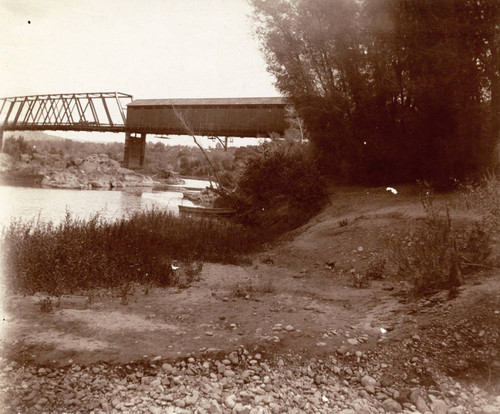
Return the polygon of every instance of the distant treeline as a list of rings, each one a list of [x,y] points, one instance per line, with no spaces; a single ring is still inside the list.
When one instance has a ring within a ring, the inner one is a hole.
[[[8,153],[16,159],[21,160],[21,154],[31,155],[35,153],[57,154],[67,159],[85,158],[92,154],[107,154],[110,158],[123,163],[124,144],[116,142],[108,143],[81,142],[68,139],[59,139],[35,140],[27,139],[21,136],[7,138],[4,143],[3,152]],[[160,142],[158,143],[147,143],[146,151],[145,164],[141,171],[147,174],[156,175],[164,175],[174,171],[186,176],[201,177],[210,177],[212,173],[200,150],[194,147],[182,146],[167,146]],[[232,173],[247,155],[255,150],[250,147],[242,147],[240,148],[230,148],[226,151],[221,148],[210,149],[206,150],[215,169],[222,173]]]

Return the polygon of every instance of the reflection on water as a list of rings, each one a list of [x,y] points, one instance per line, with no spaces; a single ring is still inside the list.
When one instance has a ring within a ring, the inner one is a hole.
[[[182,199],[182,193],[178,192],[154,191],[150,189],[127,189],[119,191],[103,190],[83,190],[61,189],[40,188],[9,186],[0,186],[0,224],[7,224],[13,219],[17,218],[28,220],[39,218],[44,221],[61,222],[68,210],[73,217],[84,218],[89,218],[97,213],[105,219],[116,219],[138,211],[154,208],[178,213],[178,205],[193,205],[190,201]]]

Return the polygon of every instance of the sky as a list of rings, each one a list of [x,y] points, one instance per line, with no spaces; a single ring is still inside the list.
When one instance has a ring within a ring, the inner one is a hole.
[[[252,34],[251,8],[245,0],[1,0],[0,8],[0,97],[34,94],[119,91],[133,95],[134,99],[279,96],[268,73],[257,41]],[[85,134],[64,132],[62,136],[94,140],[122,140],[121,134]],[[178,143],[173,139],[165,142]]]

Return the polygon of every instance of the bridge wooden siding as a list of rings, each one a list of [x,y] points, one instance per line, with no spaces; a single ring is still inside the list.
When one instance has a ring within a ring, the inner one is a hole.
[[[151,100],[135,100],[127,105],[127,132],[183,135],[187,132],[178,115],[183,116],[196,135],[211,136],[254,137],[269,137],[272,132],[282,134],[286,127],[284,114],[286,103],[283,98],[217,98],[213,99],[173,99]]]

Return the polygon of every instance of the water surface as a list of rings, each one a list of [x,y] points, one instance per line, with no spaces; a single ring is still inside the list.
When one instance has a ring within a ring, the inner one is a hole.
[[[88,218],[94,216],[97,212],[103,218],[111,220],[125,216],[135,212],[154,208],[178,213],[178,205],[192,206],[193,203],[182,198],[182,192],[166,191],[155,191],[145,188],[134,188],[118,190],[86,190],[60,189],[19,186],[0,186],[0,224],[7,224],[13,219],[31,220],[36,219],[57,223],[64,219],[68,210],[73,217]],[[197,188],[201,189],[207,186],[208,182],[201,180],[186,180],[182,187]]]

